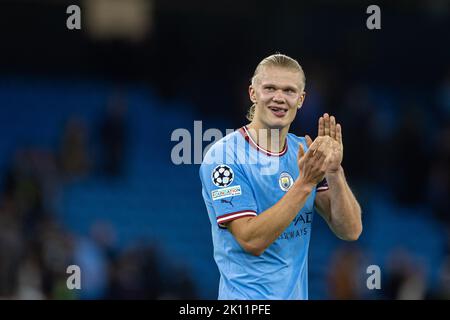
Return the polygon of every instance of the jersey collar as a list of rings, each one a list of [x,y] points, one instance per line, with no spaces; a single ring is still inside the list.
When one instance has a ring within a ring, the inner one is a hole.
[[[253,147],[257,150],[269,156],[274,156],[278,157],[284,155],[287,151],[288,146],[287,142],[287,138],[286,138],[283,150],[280,151],[282,152],[272,152],[263,148],[257,144],[251,136],[248,131],[248,127],[244,126],[243,127],[239,129],[239,131],[243,136],[246,141]]]

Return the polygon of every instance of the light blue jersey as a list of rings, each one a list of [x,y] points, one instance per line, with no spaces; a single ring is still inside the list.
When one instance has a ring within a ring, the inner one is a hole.
[[[316,191],[329,189],[325,182],[320,184],[308,197],[304,206],[286,230],[259,256],[255,256],[243,250],[237,241],[225,226],[227,222],[244,217],[256,216],[271,207],[282,198],[299,175],[297,156],[300,142],[307,149],[305,139],[288,133],[284,149],[279,153],[273,153],[259,147],[252,139],[245,126],[215,143],[206,154],[200,169],[200,176],[202,183],[202,193],[207,209],[212,228],[212,234],[214,249],[214,257],[220,273],[219,299],[308,299],[308,252],[313,216],[313,209]]]

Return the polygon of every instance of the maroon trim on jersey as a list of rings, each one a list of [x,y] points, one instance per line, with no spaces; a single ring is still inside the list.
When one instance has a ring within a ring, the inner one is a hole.
[[[287,143],[287,138],[286,138],[283,150],[280,152],[272,152],[265,149],[259,146],[253,139],[250,135],[246,126],[243,127],[239,129],[239,131],[243,136],[246,141],[253,147],[257,150],[269,156],[280,156],[284,155],[287,151],[288,148]]]
[[[223,215],[217,217],[217,222],[220,227],[225,227],[224,223],[226,223],[234,220],[239,218],[251,216],[257,216],[256,211],[252,210],[242,210],[240,211],[239,211]]]
[[[327,181],[325,177],[317,186],[316,189],[317,192],[321,192],[324,191],[329,190],[328,182]]]

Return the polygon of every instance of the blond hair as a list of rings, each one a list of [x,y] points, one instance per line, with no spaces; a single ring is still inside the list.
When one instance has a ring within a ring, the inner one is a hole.
[[[261,70],[266,67],[279,67],[289,69],[300,73],[301,80],[300,87],[301,91],[303,91],[305,87],[306,82],[306,78],[303,70],[299,63],[294,59],[284,54],[276,53],[265,58],[258,64],[251,79],[252,86],[254,86],[256,82],[257,76]],[[250,108],[246,116],[249,121],[252,121],[254,116],[255,110],[256,105],[254,103]]]

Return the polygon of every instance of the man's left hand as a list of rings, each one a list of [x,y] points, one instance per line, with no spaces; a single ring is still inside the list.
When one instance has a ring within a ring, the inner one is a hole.
[[[341,167],[341,165],[343,158],[343,154],[342,131],[341,126],[338,122],[337,124],[334,116],[330,116],[326,113],[321,117],[319,118],[318,131],[318,137],[329,137],[332,139],[327,139],[330,145],[331,151],[329,155],[328,163],[327,174],[332,173],[338,172]]]

